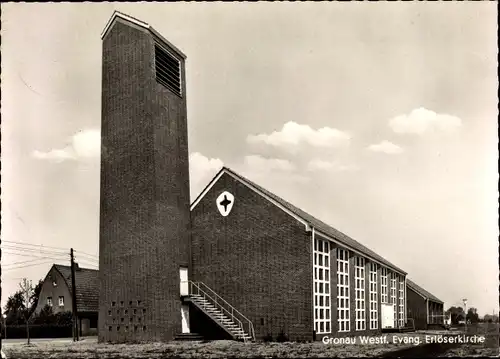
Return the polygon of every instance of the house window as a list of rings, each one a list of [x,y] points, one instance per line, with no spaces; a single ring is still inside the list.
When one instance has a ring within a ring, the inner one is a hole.
[[[64,296],[59,296],[59,306],[64,306]]]
[[[365,298],[365,258],[361,257],[355,257],[355,297],[356,305],[355,309],[356,319],[356,330],[366,330],[366,321]]]
[[[397,312],[396,293],[396,282],[397,282],[395,273],[392,273],[391,276],[391,285],[390,289],[391,297],[391,304],[393,305],[394,315],[394,325],[396,328],[397,324]]]
[[[381,269],[381,303],[388,303],[388,273],[387,268],[383,267]]]
[[[399,322],[399,326],[403,328],[405,323],[404,316],[404,277],[400,276],[399,287],[399,317],[398,315]]]
[[[52,297],[47,297],[47,305],[51,307],[53,306],[52,299]]]
[[[350,326],[349,283],[349,251],[342,249],[337,249],[337,308],[338,328],[339,332],[345,332],[350,331]]]
[[[378,329],[378,313],[377,280],[377,264],[372,262],[370,264],[370,284],[369,282],[370,288],[370,329]]]
[[[314,323],[316,333],[331,333],[331,327],[330,280],[330,247],[329,242],[317,239],[315,239],[314,260]]]

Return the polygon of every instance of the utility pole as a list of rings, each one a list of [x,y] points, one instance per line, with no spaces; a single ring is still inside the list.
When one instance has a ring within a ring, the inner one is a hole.
[[[465,333],[467,333],[467,300],[465,297],[463,300],[465,316]]]
[[[78,341],[79,340],[78,319],[77,309],[76,294],[75,271],[75,266],[73,249],[72,247],[70,251],[71,263],[71,271],[72,293],[72,300],[73,322],[73,341]]]

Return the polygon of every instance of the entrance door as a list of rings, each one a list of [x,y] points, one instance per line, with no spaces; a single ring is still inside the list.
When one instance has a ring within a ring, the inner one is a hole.
[[[188,272],[188,268],[186,267],[180,267],[180,294],[181,296],[185,296],[189,295],[189,291]]]
[[[394,309],[392,304],[382,304],[381,308],[382,310],[382,328],[394,328]]]

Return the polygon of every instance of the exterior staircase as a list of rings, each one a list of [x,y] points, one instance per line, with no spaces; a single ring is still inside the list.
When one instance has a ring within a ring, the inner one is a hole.
[[[381,330],[383,334],[384,333],[398,333],[414,332],[415,330],[414,320],[412,318],[408,318],[406,323],[405,326],[390,328],[384,328]]]
[[[206,285],[201,282],[196,282],[188,281],[189,289],[189,294],[182,297],[184,300],[190,302],[216,323],[230,335],[235,340],[247,342],[255,340],[255,334],[253,324],[250,320]]]

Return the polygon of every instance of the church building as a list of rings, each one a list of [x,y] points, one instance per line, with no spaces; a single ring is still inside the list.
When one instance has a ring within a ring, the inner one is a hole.
[[[295,341],[319,340],[324,336],[349,336],[380,333],[384,329],[398,328],[406,326],[406,272],[353,239],[229,169],[223,168],[194,201],[190,202],[186,100],[185,55],[149,25],[130,16],[115,12],[102,32],[102,92],[99,293],[99,341],[115,342],[162,341],[185,337],[226,338],[246,341],[282,338]]]
[[[244,314],[253,325],[255,339],[276,338],[280,335],[294,341],[317,340],[326,335],[348,336],[380,333],[384,329],[405,327],[406,321],[406,272],[391,263],[376,253],[342,233],[228,168],[223,168],[191,205],[191,275],[193,282],[202,282]]]

